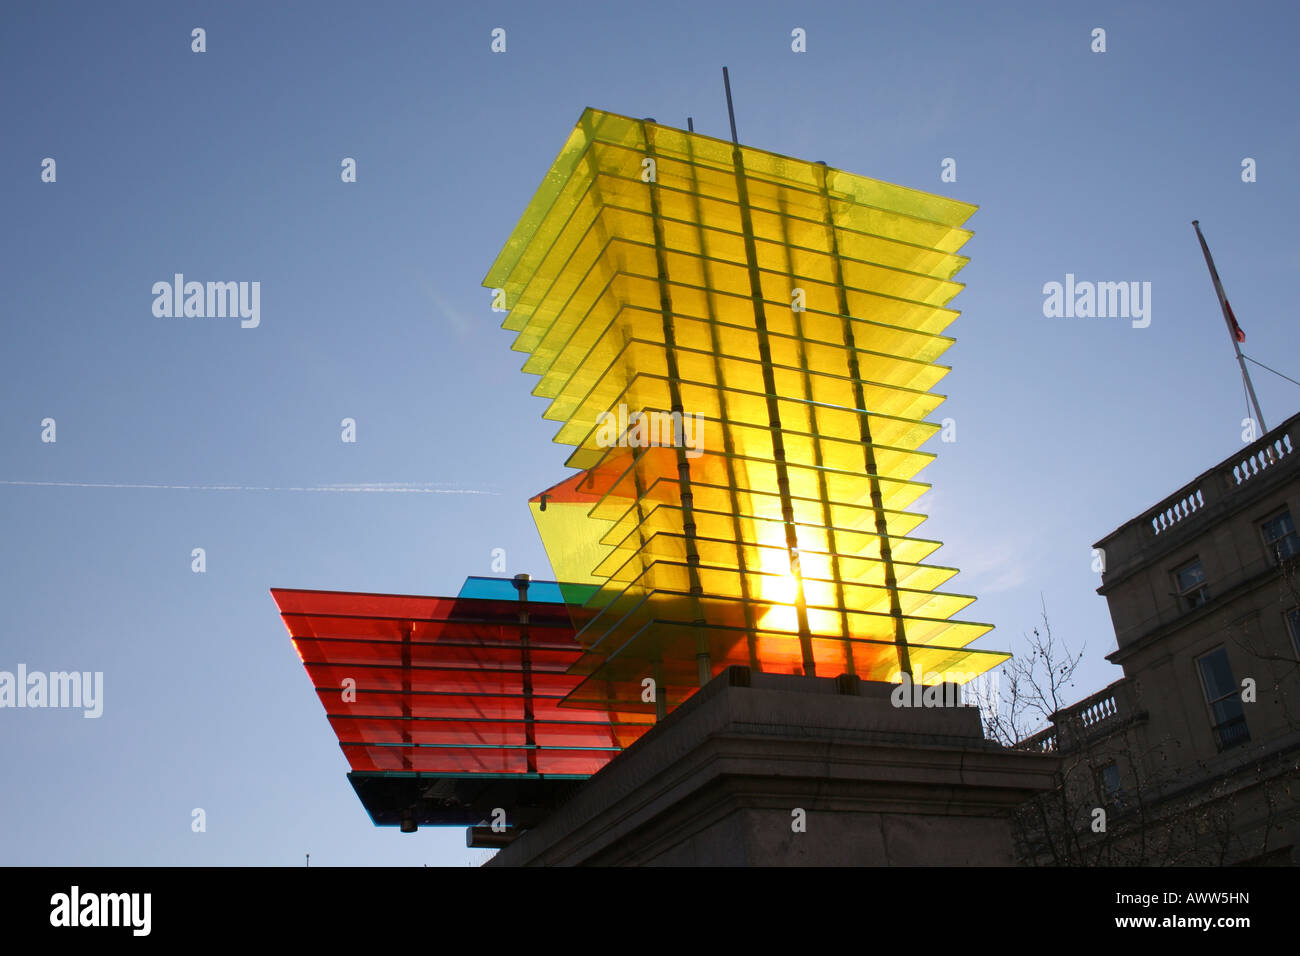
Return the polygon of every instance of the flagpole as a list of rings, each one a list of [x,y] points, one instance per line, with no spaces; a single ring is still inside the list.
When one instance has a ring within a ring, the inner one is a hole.
[[[1193,224],[1205,258],[1226,323],[1245,385],[1258,422],[1261,435],[1268,431],[1242,354],[1237,336],[1239,329],[1229,305],[1207,244],[1201,232],[1198,220],[1193,220]]]

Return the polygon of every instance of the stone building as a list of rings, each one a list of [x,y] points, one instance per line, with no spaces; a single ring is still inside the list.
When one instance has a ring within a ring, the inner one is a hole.
[[[1154,865],[1293,864],[1300,861],[1300,536],[1296,532],[1300,492],[1300,415],[1296,415],[1246,448],[1219,463],[1095,544],[1104,570],[1098,592],[1107,598],[1117,646],[1106,658],[1124,669],[1124,678],[1053,716],[1052,726],[1020,743],[1022,748],[1057,755],[1062,761],[1060,786],[1027,804],[1019,813],[1020,852],[1026,863]]]

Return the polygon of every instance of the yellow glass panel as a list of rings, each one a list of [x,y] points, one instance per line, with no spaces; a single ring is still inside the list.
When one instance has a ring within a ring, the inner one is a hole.
[[[505,294],[504,328],[511,331],[560,444],[573,446],[566,463],[579,472],[529,502],[557,578],[599,586],[576,622],[586,653],[575,669],[589,678],[567,701],[641,714],[640,681],[653,672],[669,708],[688,697],[703,676],[735,663],[783,673],[854,674],[872,680],[893,680],[902,668],[936,679],[967,679],[1006,659],[1003,653],[967,648],[990,626],[951,619],[975,599],[938,590],[957,570],[924,563],[940,544],[913,534],[925,517],[904,510],[930,487],[915,477],[936,456],[920,449],[940,427],[928,419],[945,398],[933,390],[950,369],[937,361],[954,341],[942,333],[959,314],[947,305],[960,291],[970,204],[643,120],[590,109],[583,114],[484,281]]]

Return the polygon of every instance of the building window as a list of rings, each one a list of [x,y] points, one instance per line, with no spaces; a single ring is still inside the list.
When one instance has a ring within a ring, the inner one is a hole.
[[[1098,788],[1105,800],[1120,808],[1124,806],[1124,796],[1121,785],[1121,780],[1119,768],[1116,762],[1112,761],[1096,770]]]
[[[1292,518],[1289,511],[1284,511],[1262,523],[1261,529],[1266,547],[1275,562],[1279,564],[1288,559],[1300,554],[1300,537],[1297,536]]]
[[[1225,648],[1221,647],[1197,660],[1198,667],[1211,716],[1211,720],[1217,746],[1220,751],[1249,741],[1249,733],[1238,687],[1235,682]]]
[[[1208,602],[1210,596],[1205,581],[1203,566],[1198,558],[1175,570],[1174,575],[1180,605],[1187,610],[1195,609]]]
[[[1300,607],[1289,610],[1285,615],[1288,629],[1293,641],[1297,656],[1300,657]]]

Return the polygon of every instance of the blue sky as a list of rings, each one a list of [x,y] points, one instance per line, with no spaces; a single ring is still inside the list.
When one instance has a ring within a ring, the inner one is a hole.
[[[933,484],[920,533],[947,542],[932,560],[963,569],[948,588],[980,597],[964,616],[997,625],[980,646],[1015,650],[1045,600],[1058,636],[1088,649],[1077,698],[1116,680],[1113,630],[1091,566],[1091,544],[1241,446],[1242,386],[1190,221],[1199,217],[1254,358],[1300,378],[1286,278],[1298,270],[1294,6],[1181,4],[663,3],[650,5],[548,4],[52,4],[8,6],[0,16],[0,235],[5,293],[0,379],[0,669],[103,671],[104,715],[94,721],[68,710],[0,710],[0,864],[298,864],[461,865],[479,860],[458,828],[408,835],[373,827],[344,779],[347,767],[268,593],[270,586],[453,594],[468,574],[489,574],[492,549],[506,549],[508,571],[550,576],[525,500],[566,475],[559,447],[480,282],[582,109],[589,105],[727,136],[720,66],[729,65],[743,142],[979,204],[943,391],[958,436],[919,477]],[[260,281],[262,320],[155,318],[151,286],[180,272],[193,279]],[[1151,320],[1044,318],[1043,283],[1077,279],[1151,282]],[[1258,371],[1255,384],[1269,425],[1300,407],[1298,387]],[[378,485],[399,482],[419,491],[202,490]],[[340,182],[341,158],[357,159],[358,182]],[[1089,52],[1093,27],[1107,30],[1107,52]],[[489,52],[494,27],[508,31],[505,54]],[[342,418],[357,420],[357,443],[340,441]],[[207,30],[207,53],[191,52],[192,28]],[[957,182],[939,181],[944,157],[957,160]],[[790,51],[793,28],[807,30],[807,53]],[[1257,182],[1241,182],[1242,158],[1257,161]],[[56,159],[57,182],[41,182],[43,158]],[[207,832],[191,832],[192,809],[206,811]],[[195,547],[206,549],[206,573],[190,571]],[[57,442],[40,441],[44,418],[56,420]]]

